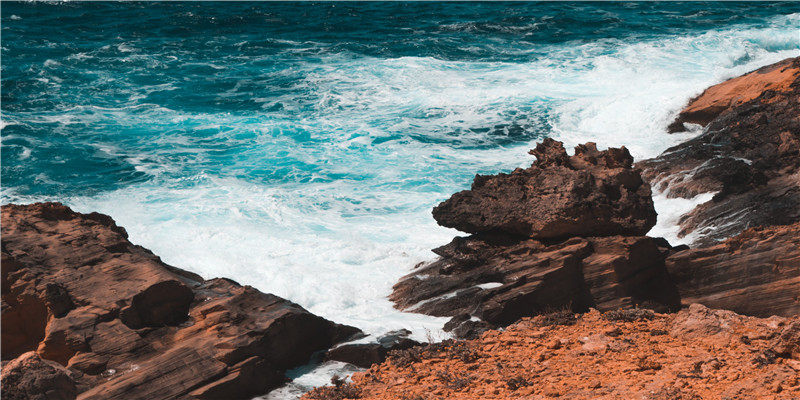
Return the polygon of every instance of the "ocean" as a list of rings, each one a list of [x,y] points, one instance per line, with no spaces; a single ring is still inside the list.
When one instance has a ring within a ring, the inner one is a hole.
[[[435,258],[430,249],[447,243],[460,232],[437,226],[429,210],[456,191],[468,188],[475,174],[506,172],[533,163],[526,151],[547,136],[571,146],[593,140],[601,148],[626,145],[637,159],[651,157],[699,132],[669,135],[665,129],[688,100],[710,85],[800,53],[800,2],[759,2],[527,3],[519,2],[4,2],[0,5],[2,73],[2,204],[58,200],[78,211],[107,213],[129,232],[131,241],[152,250],[166,262],[209,278],[223,276],[291,300],[317,314],[375,335],[407,327],[418,340],[447,338],[441,328],[446,319],[398,312],[386,298],[395,282],[419,263]],[[651,233],[678,243],[676,217],[707,197],[674,200],[656,192],[659,224]],[[270,398],[288,398],[312,385],[323,384],[340,365],[327,365],[303,376]]]

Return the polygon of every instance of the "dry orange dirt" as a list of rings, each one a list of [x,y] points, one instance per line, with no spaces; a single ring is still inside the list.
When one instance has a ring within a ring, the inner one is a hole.
[[[800,399],[800,318],[759,318],[742,316],[730,311],[714,310],[696,304],[675,314],[658,314],[645,310],[615,311],[603,314],[594,310],[581,316],[564,312],[524,319],[502,331],[488,331],[476,340],[453,341],[396,352],[386,361],[352,377],[352,383],[337,382],[337,386],[318,388],[306,394],[303,399],[390,399],[394,400],[471,399]]]

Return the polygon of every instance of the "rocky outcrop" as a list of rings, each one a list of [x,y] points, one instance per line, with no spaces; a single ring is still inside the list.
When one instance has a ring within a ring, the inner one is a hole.
[[[538,158],[531,168],[493,176],[477,176],[471,190],[458,193],[434,209],[434,216],[440,224],[476,233],[467,238],[457,237],[449,244],[434,250],[441,258],[431,263],[419,266],[395,285],[391,298],[399,309],[432,315],[455,317],[444,327],[461,337],[471,337],[491,327],[508,325],[523,317],[562,307],[581,312],[593,307],[604,310],[645,305],[665,310],[680,308],[680,298],[665,269],[664,258],[674,251],[666,241],[642,236],[656,221],[648,184],[642,182],[637,169],[631,168],[633,159],[624,148],[598,151],[592,142],[576,147],[575,156],[568,156],[561,143],[547,138],[531,152]]]
[[[791,316],[800,315],[800,222],[792,225],[752,228],[732,238],[713,246],[688,250],[673,254],[666,259],[666,266],[686,303],[701,303],[710,307],[732,310],[742,314],[765,317],[773,315]]]
[[[800,69],[798,65],[799,58],[793,58],[763,67],[757,70],[739,77],[731,79],[707,89],[699,96],[691,100],[686,108],[682,110],[676,119],[667,129],[671,133],[683,131],[687,128],[683,124],[690,123],[705,126],[719,116],[730,109],[757,98],[767,91],[782,92],[791,92],[790,84],[800,77]]]
[[[110,217],[95,213],[81,215],[58,203],[40,203],[26,206],[8,205],[2,207],[2,359],[9,360],[29,351],[67,367],[82,399],[103,399],[248,398],[264,393],[285,381],[283,371],[306,363],[314,352],[326,349],[358,332],[355,328],[339,325],[311,314],[296,304],[225,279],[204,280],[195,274],[166,265],[148,250],[130,243],[124,229],[117,226]]]
[[[77,396],[76,386],[69,370],[55,362],[42,359],[34,352],[28,352],[5,364],[2,369],[2,376],[1,387],[3,399],[10,400],[74,400]]]
[[[698,238],[695,244],[701,246],[713,245],[720,240],[733,236],[749,227],[785,224],[800,221],[800,106],[800,57],[784,61],[710,88],[705,94],[691,103],[687,110],[701,110],[707,106],[710,111],[702,111],[711,117],[703,120],[707,125],[700,136],[667,150],[657,158],[636,163],[643,171],[643,177],[655,188],[671,197],[692,198],[701,193],[715,193],[712,200],[700,205],[680,219],[681,235],[695,233]]]
[[[457,193],[433,209],[433,216],[439,224],[470,233],[499,232],[538,239],[562,239],[577,236],[643,235],[655,224],[656,218],[649,186],[642,181],[639,171],[632,168],[633,159],[625,147],[598,151],[594,143],[576,146],[574,156],[568,156],[562,143],[548,138],[530,152],[538,158],[529,169],[518,169],[509,174],[486,176],[477,175],[470,190]]]
[[[554,314],[523,319],[501,331],[490,331],[473,340],[441,343],[393,353],[388,360],[352,377],[352,383],[316,389],[305,395],[304,399],[354,398],[367,400],[400,399],[637,399],[669,400],[678,399],[800,399],[800,361],[795,350],[779,350],[796,338],[800,320],[775,317],[765,319],[742,316],[732,312],[693,305],[675,314],[658,314],[643,310],[628,310],[603,313],[594,311],[581,315]]]

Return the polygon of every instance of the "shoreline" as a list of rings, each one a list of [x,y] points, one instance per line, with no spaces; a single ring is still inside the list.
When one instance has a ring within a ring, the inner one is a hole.
[[[126,326],[130,329],[134,329],[131,327],[139,327],[135,329],[142,329],[140,324],[149,325],[153,325],[152,327],[154,328],[165,325],[169,326],[171,325],[175,325],[175,321],[169,320],[152,320],[149,322],[135,322],[135,319],[130,319],[134,317],[124,317],[124,315],[131,315],[131,311],[121,312],[123,311],[118,309],[117,313],[122,312],[122,316],[119,320]],[[7,227],[7,223],[4,221],[3,229],[4,229],[3,235],[4,249],[3,253],[4,257],[4,289],[3,293],[4,299],[4,303],[9,304],[12,303],[6,303],[6,295],[9,293],[6,287],[5,281],[7,277],[8,271],[7,266],[12,262],[6,260],[7,253],[7,233],[6,231]],[[44,302],[47,303],[46,307],[51,316],[48,320],[47,326],[49,327],[50,322],[57,321],[60,317],[55,316],[57,315],[63,315],[64,310],[59,311],[58,307],[68,307],[64,305],[57,305],[62,303],[55,302],[55,303],[51,301],[50,303]],[[725,189],[726,182],[721,182],[721,191],[727,190],[727,191],[732,193],[732,197],[745,195],[749,192],[745,191],[739,191],[742,189],[737,187],[733,189]],[[106,226],[110,226],[108,222],[111,217],[103,216],[96,214],[100,216],[95,216],[85,217],[90,221],[99,221]],[[783,152],[790,156],[793,154],[792,151],[795,151],[794,148],[791,148],[793,142],[791,141],[791,137],[784,141],[790,148]],[[113,253],[116,251],[114,250],[120,248],[114,246],[119,246],[119,244],[114,244],[111,246],[105,246],[105,251]],[[697,266],[691,266],[691,257],[688,261],[689,267],[680,267],[683,268],[688,268],[685,273],[691,274],[692,268],[697,268]],[[96,372],[99,367],[95,364],[88,363],[88,367],[92,372]],[[117,317],[113,317],[113,312],[107,316],[101,317],[100,320],[105,320],[111,317],[113,321],[118,319]],[[7,205],[3,205],[4,213],[4,220],[7,216],[8,212],[6,210],[11,208],[13,206]],[[146,336],[159,329],[157,329],[153,331],[141,332],[137,332],[136,335],[142,335]],[[744,189],[751,190],[758,190],[762,186],[756,185],[752,187],[749,186]],[[682,255],[678,258],[683,257],[685,260],[685,254],[690,254],[683,250],[678,252],[675,254]],[[136,295],[129,297],[126,301],[133,303],[137,297]],[[197,281],[196,275],[191,277],[198,285],[203,283],[201,278],[200,281]],[[242,371],[243,366],[237,364],[239,369],[237,370],[234,367],[232,371],[235,371]],[[42,214],[45,221],[48,220],[49,217],[46,216],[46,211]],[[8,361],[5,355],[6,347],[4,345],[4,362]],[[39,350],[42,354],[46,355],[51,354],[46,351]],[[71,220],[77,218],[85,218],[83,217],[76,217],[72,216],[67,219]],[[7,314],[4,309],[4,326],[6,325],[5,320]],[[121,233],[117,231],[112,226],[111,231],[116,232],[119,234]],[[73,304],[73,308],[67,308],[66,312],[70,312],[70,310],[75,309]],[[21,293],[25,293],[25,291],[22,291],[15,294],[17,296],[21,296],[20,292]],[[526,316],[518,316],[514,318],[515,320],[520,318],[524,318]],[[61,361],[64,361],[63,356],[56,357]],[[695,299],[702,298],[702,296],[698,297],[697,295],[693,297],[689,297]],[[37,286],[34,286],[33,293],[36,293],[37,290],[41,290],[34,288]],[[697,251],[701,252],[703,251],[707,251],[709,250],[698,249]],[[18,276],[17,279],[24,279],[24,276]],[[773,177],[769,180],[775,179],[779,179],[781,177]],[[192,390],[198,390],[198,387],[192,387]],[[669,263],[667,263],[667,270],[670,270]],[[233,367],[233,364],[229,364],[227,368]],[[167,268],[167,271],[175,273],[175,272]],[[32,344],[28,344],[27,348],[31,348]],[[109,223],[115,226],[113,220]],[[670,272],[674,271],[676,267],[673,266],[673,268]],[[696,193],[695,192],[689,191],[688,194]],[[713,248],[715,246],[705,246],[709,248]],[[80,350],[72,354],[77,354],[82,350]],[[71,346],[72,344],[67,343],[67,347]],[[74,357],[70,357],[65,360],[70,360]],[[44,291],[42,295],[50,292]],[[743,282],[743,284],[748,285],[748,282]],[[23,268],[31,268],[29,265]],[[7,343],[7,341],[4,337],[4,343]],[[60,371],[64,374],[68,375],[70,374]],[[9,288],[14,285],[9,284]],[[49,365],[52,367],[57,369],[55,366]],[[726,114],[722,113],[725,115],[730,115],[731,113]],[[35,236],[32,240],[36,241]],[[757,122],[761,119],[760,118],[755,121]],[[55,219],[57,221],[61,216]],[[38,304],[34,307],[40,307]],[[146,320],[151,317],[146,317],[145,320]],[[95,393],[98,393],[98,390],[95,390]],[[188,277],[184,276],[184,278],[189,279]],[[157,303],[152,304],[157,306]],[[4,307],[5,310],[9,307]],[[68,214],[65,210],[63,212]],[[695,282],[691,284],[696,285]],[[789,286],[790,288],[796,286]],[[136,313],[141,313],[138,311],[136,311]],[[141,319],[143,317],[136,317]],[[767,104],[773,104],[771,103],[764,103]],[[126,246],[131,245],[128,243]],[[74,301],[70,300],[73,303],[75,303]],[[127,237],[127,234],[123,235]],[[14,261],[15,264],[18,261]],[[22,287],[21,285],[16,287]],[[137,301],[143,301],[142,299]],[[120,329],[124,329],[121,326]],[[61,344],[62,347],[65,344]],[[36,346],[40,348],[42,346]],[[83,373],[87,373],[85,370]],[[769,98],[772,99],[774,96]],[[648,161],[653,161],[651,160],[645,160]],[[694,251],[693,249],[689,252]],[[678,286],[680,289],[680,284]],[[51,290],[56,290],[55,288]],[[148,299],[148,304],[150,304]],[[294,365],[299,365],[298,363]],[[102,370],[98,372],[103,372]],[[205,379],[210,379],[209,377]],[[108,382],[113,382],[112,380]],[[206,390],[211,390],[210,388]],[[214,390],[219,390],[218,388]],[[124,232],[124,229],[121,231]],[[702,290],[702,287],[699,288]],[[58,300],[62,301],[63,304],[63,300]],[[241,372],[238,373],[241,375]],[[751,98],[751,102],[753,101]],[[736,107],[730,108],[732,109]],[[471,282],[471,284],[473,283],[475,282]],[[35,295],[32,297],[36,297]],[[168,302],[172,302],[171,300]],[[201,394],[197,394],[198,396]],[[5,330],[4,335],[5,337]],[[582,234],[585,235],[585,233]],[[740,105],[735,105],[738,106]],[[69,214],[72,215],[74,214]],[[139,246],[134,246],[137,247]],[[40,289],[43,290],[45,289]],[[51,289],[46,289],[49,290]],[[527,315],[530,316],[532,315]],[[135,358],[135,353],[134,356]],[[5,371],[4,374],[5,376]]]

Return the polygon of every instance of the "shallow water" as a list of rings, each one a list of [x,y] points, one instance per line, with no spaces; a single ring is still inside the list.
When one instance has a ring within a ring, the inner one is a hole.
[[[436,226],[429,209],[455,192],[467,188],[476,173],[494,173],[531,165],[527,150],[543,137],[555,137],[571,146],[593,140],[602,147],[626,145],[637,158],[654,156],[688,136],[665,134],[666,126],[687,101],[711,84],[800,53],[800,3],[379,3],[144,3],[2,2],[2,203],[59,200],[80,211],[106,212],[129,231],[131,240],[154,251],[169,263],[211,277],[224,276],[295,301],[316,314],[378,334],[400,328],[412,328],[418,340],[438,331],[445,320],[395,311],[386,297],[394,283],[417,263],[434,258],[429,249],[448,242],[458,232]],[[661,222],[654,231],[675,241],[674,216],[687,206],[656,197]]]

